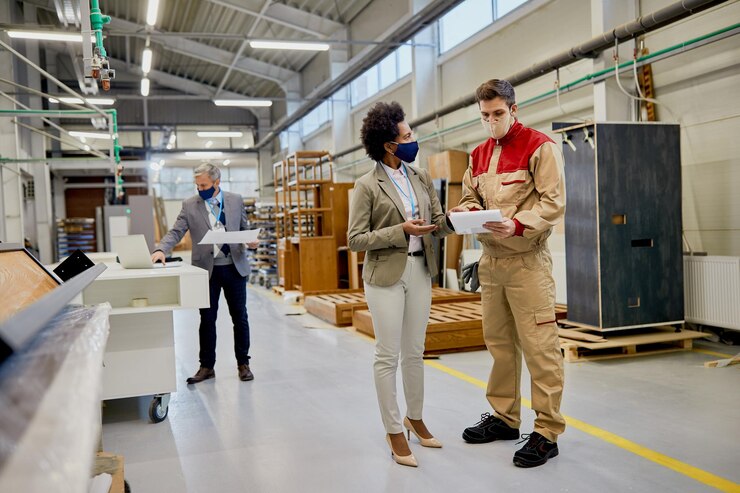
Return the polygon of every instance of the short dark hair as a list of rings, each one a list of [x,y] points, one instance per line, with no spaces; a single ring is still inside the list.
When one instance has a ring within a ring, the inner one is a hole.
[[[485,82],[478,87],[476,91],[476,102],[493,100],[498,97],[502,98],[510,108],[516,103],[514,87],[507,81],[500,79],[492,79]]]
[[[360,133],[361,141],[368,156],[372,159],[377,161],[381,161],[386,152],[384,145],[387,142],[393,141],[399,134],[398,124],[405,120],[405,114],[403,109],[399,103],[394,101],[390,103],[379,102],[372,106],[363,120]]]

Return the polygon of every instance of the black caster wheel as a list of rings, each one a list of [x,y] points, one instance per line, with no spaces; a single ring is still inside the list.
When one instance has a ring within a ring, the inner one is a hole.
[[[271,289],[272,285],[271,280],[270,282],[269,280],[265,282],[265,288],[267,289]]]
[[[164,405],[163,407],[162,397],[154,397],[151,402],[149,408],[149,414],[150,420],[154,423],[159,423],[163,421],[167,418],[168,412],[168,406]]]

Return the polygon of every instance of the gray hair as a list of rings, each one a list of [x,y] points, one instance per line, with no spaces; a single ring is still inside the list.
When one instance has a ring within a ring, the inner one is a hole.
[[[195,177],[205,174],[207,174],[212,181],[220,180],[221,174],[220,169],[216,166],[212,164],[208,163],[203,163],[194,169],[193,173]]]

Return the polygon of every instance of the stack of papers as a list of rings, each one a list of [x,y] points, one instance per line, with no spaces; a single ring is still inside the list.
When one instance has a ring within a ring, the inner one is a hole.
[[[225,231],[209,230],[198,244],[228,244],[249,243],[258,240],[260,229],[253,229],[255,230],[231,231]]]
[[[483,228],[483,224],[487,222],[503,222],[503,218],[499,209],[486,210],[463,212],[454,212],[449,215],[451,222],[457,234],[489,233],[490,231]]]

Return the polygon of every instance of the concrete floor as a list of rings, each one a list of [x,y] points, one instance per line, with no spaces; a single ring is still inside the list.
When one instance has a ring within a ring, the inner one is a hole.
[[[377,409],[372,377],[373,341],[351,331],[333,328],[260,288],[248,290],[251,329],[254,382],[238,381],[227,306],[220,308],[217,378],[189,388],[184,380],[197,369],[198,313],[194,310],[176,314],[176,338],[178,393],[173,394],[168,419],[159,425],[147,422],[148,398],[108,401],[104,414],[103,449],[125,456],[125,475],[134,493],[325,492],[595,492],[693,492],[718,491],[711,483],[726,491],[740,492],[740,367],[705,369],[702,362],[719,357],[696,351],[589,363],[566,364],[566,386],[562,410],[573,423],[559,441],[560,455],[540,468],[524,470],[512,466],[512,455],[519,446],[514,441],[470,446],[459,437],[463,428],[477,422],[481,413],[490,410],[480,385],[486,381],[492,360],[486,351],[445,355],[436,362],[471,377],[466,380],[431,366],[426,367],[425,422],[445,448],[425,449],[413,437],[410,445],[421,466],[414,470],[392,462]],[[680,462],[675,471],[648,458],[663,454]],[[638,455],[613,442],[620,437],[646,448]],[[736,354],[737,348],[701,342],[701,349]],[[522,433],[531,432],[533,412],[524,408]],[[522,393],[529,396],[528,383]]]

